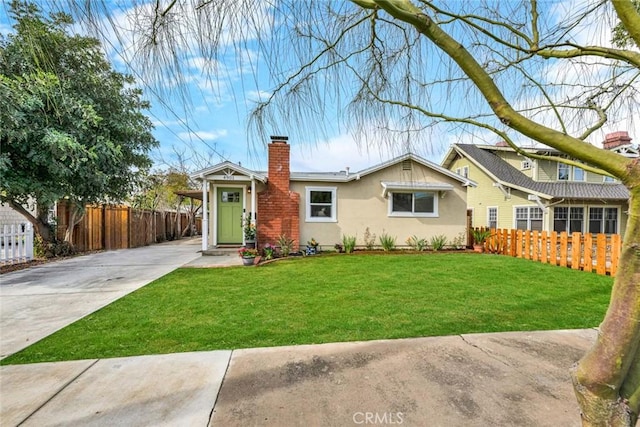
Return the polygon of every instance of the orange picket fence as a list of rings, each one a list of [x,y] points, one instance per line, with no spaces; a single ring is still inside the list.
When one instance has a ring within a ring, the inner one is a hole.
[[[615,276],[617,270],[622,247],[622,237],[617,234],[602,234],[554,232],[522,230],[492,229],[492,233],[485,243],[485,251],[498,254],[527,259],[534,261],[605,275]]]

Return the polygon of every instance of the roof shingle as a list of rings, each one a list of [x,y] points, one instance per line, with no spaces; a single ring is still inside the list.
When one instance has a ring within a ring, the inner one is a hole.
[[[630,196],[628,190],[624,185],[615,183],[591,183],[562,181],[564,182],[543,182],[535,181],[518,170],[489,150],[470,144],[456,144],[456,147],[468,157],[472,159],[504,185],[517,187],[547,196],[556,199],[613,200],[626,200]]]

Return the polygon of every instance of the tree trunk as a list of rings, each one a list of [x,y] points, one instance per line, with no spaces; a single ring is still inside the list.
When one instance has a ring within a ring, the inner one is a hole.
[[[73,236],[76,223],[77,225],[83,218],[85,213],[85,209],[81,205],[74,203],[69,203],[70,214],[69,216],[68,225],[66,230],[64,240],[69,243],[73,246]]]
[[[36,232],[41,238],[45,243],[51,243],[54,239],[50,225],[46,219],[48,214],[48,209],[45,211],[38,209],[39,215],[35,216],[25,209],[22,205],[9,200],[8,203],[10,207],[25,217],[34,227]],[[47,214],[41,214],[44,212]]]
[[[640,408],[640,186],[631,190],[629,217],[621,257],[612,292],[610,304],[604,320],[600,326],[598,337],[594,345],[572,370],[572,377],[577,398],[582,411],[582,422],[585,427],[598,426],[627,427],[636,425]]]

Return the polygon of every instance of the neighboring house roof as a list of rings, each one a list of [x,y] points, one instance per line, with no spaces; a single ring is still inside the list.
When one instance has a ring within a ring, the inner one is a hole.
[[[478,186],[475,182],[459,175],[435,163],[414,154],[409,153],[352,174],[345,171],[335,172],[290,172],[290,181],[310,181],[333,182],[347,182],[357,180],[365,176],[407,160],[412,160],[424,166],[456,180],[465,186]],[[214,174],[229,169],[248,176],[253,176],[264,183],[268,179],[267,172],[250,170],[227,161],[216,165],[196,172],[190,175],[194,179],[202,179],[204,176]]]
[[[534,180],[515,168],[492,152],[493,147],[484,147],[471,144],[454,144],[452,150],[467,158],[484,171],[497,182],[502,185],[521,190],[548,199],[560,198],[573,199],[614,200],[623,200],[629,198],[629,193],[625,185],[613,183],[591,183],[566,181],[562,182],[542,182]],[[452,151],[450,151],[442,164],[450,164],[452,160]]]

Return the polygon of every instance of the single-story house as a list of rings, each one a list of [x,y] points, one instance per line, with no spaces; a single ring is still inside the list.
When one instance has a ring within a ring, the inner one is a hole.
[[[408,237],[414,235],[427,239],[437,235],[445,235],[449,242],[466,234],[467,187],[477,185],[473,181],[425,159],[410,153],[355,173],[348,170],[337,172],[290,172],[290,148],[287,137],[272,137],[268,148],[268,171],[255,171],[227,161],[193,173],[192,178],[202,183],[203,217],[203,250],[222,245],[244,245],[243,220],[248,216],[254,221],[257,231],[257,240],[259,247],[277,242],[279,236],[284,235],[293,240],[297,249],[313,238],[322,246],[329,248],[342,241],[343,235],[356,236],[361,246],[366,228],[378,236],[384,233],[397,238],[397,244],[402,245]]]

